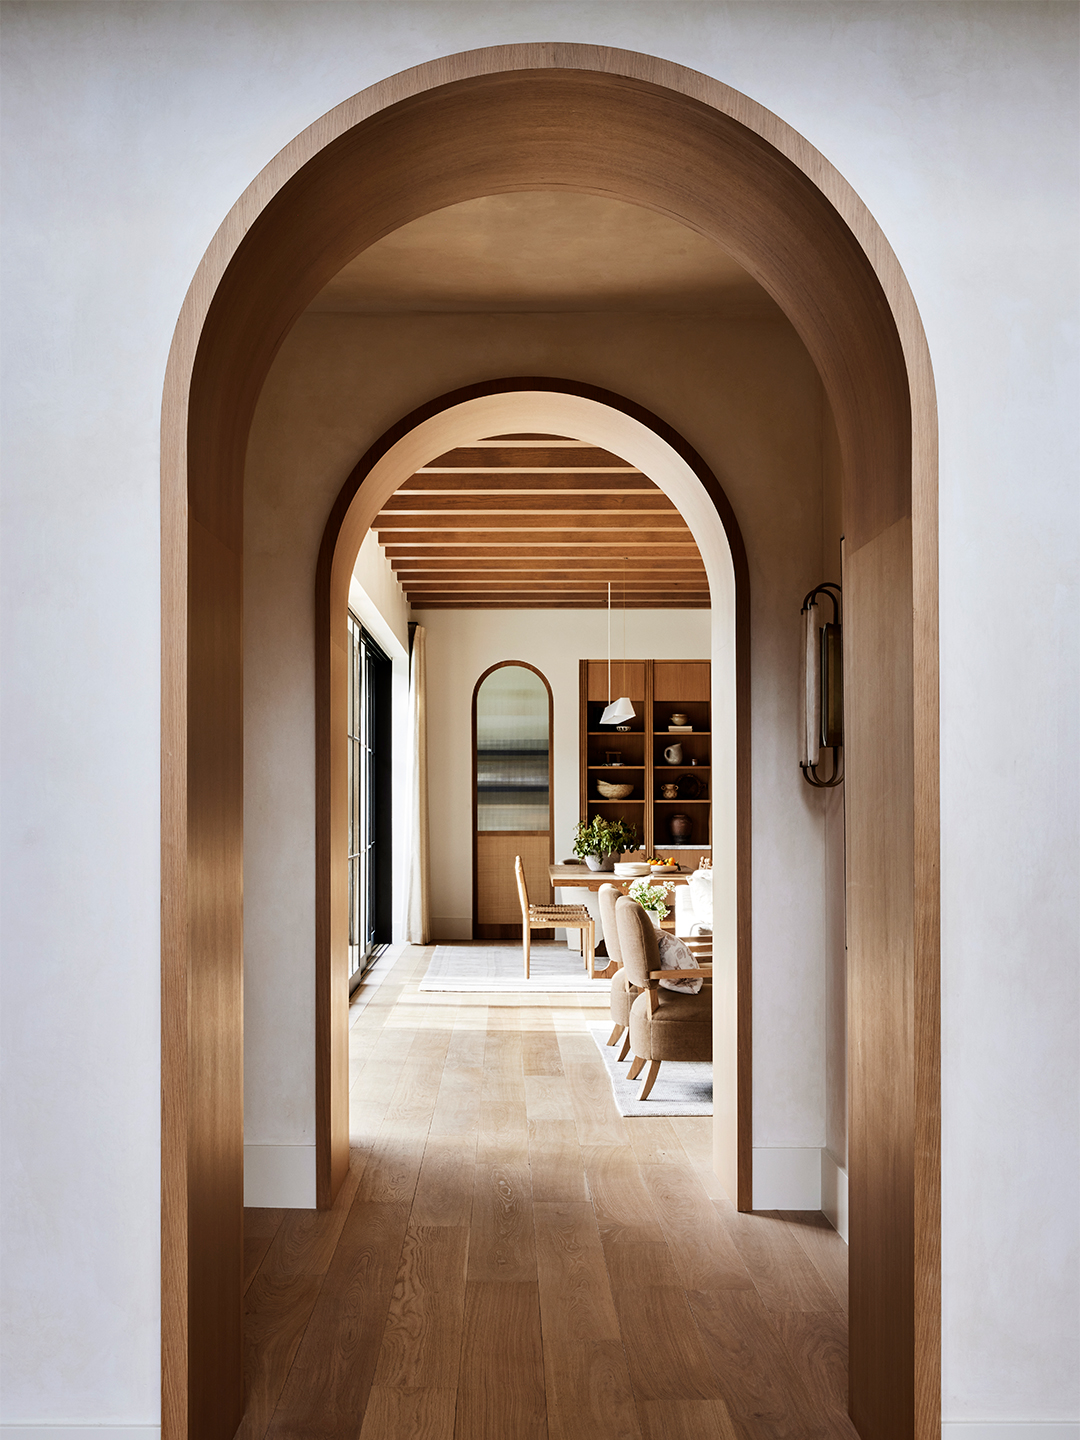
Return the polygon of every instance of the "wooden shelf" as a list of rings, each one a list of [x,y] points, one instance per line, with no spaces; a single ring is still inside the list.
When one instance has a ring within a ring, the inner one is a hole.
[[[684,775],[698,774],[705,780],[711,769],[711,663],[706,660],[678,661],[628,660],[613,666],[612,687],[615,693],[629,695],[637,713],[626,730],[596,725],[608,699],[607,661],[580,661],[580,812],[583,819],[599,814],[614,820],[622,815],[636,827],[642,853],[685,850],[707,855],[711,845],[664,840],[668,817],[682,809],[692,816],[694,839],[711,834],[711,800],[707,798],[665,800],[659,793],[661,785],[675,783]],[[617,784],[625,777],[645,798],[605,799],[593,793],[598,777]],[[672,766],[663,759],[663,748],[676,743],[685,746],[685,758]],[[633,762],[612,766],[598,761],[601,753],[620,750]],[[674,731],[667,729],[668,716],[683,712],[694,729]],[[615,668],[624,684],[616,684]]]

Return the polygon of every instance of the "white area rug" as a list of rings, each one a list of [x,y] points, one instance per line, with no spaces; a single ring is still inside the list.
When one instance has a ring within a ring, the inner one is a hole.
[[[530,979],[525,979],[521,943],[490,943],[462,942],[437,945],[426,974],[418,988],[422,992],[501,993],[586,993],[604,997],[610,994],[610,979],[589,980],[581,955],[562,944],[548,943],[532,945],[530,961]]]
[[[589,1031],[603,1057],[620,1114],[627,1117],[648,1116],[692,1116],[713,1115],[713,1068],[710,1062],[671,1061],[662,1063],[649,1098],[643,1102],[637,1100],[648,1067],[633,1081],[626,1079],[632,1060],[632,1053],[621,1063],[617,1058],[626,1035],[609,1048],[605,1043],[611,1032],[611,1024],[590,1027]]]

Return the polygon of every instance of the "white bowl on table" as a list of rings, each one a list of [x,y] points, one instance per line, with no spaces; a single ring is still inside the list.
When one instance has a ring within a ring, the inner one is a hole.
[[[642,878],[650,875],[652,869],[647,863],[639,862],[616,862],[614,869],[614,874],[622,878]]]

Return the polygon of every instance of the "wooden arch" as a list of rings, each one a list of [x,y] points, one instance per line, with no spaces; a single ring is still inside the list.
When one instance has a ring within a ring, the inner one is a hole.
[[[907,281],[871,214],[833,168],[779,118],[717,81],[655,58],[597,47],[547,44],[499,47],[444,58],[381,82],[329,112],[276,156],[235,205],[204,256],[181,310],[165,377],[162,423],[162,1146],[163,1437],[231,1437],[242,1409],[239,1266],[242,1214],[242,504],[244,459],[252,414],[271,361],[296,317],[339,268],[381,236],[434,209],[484,195],[532,188],[600,193],[665,213],[720,244],[776,298],[800,334],[823,379],[838,428],[844,472],[848,691],[847,748],[851,1235],[851,1410],[865,1440],[929,1439],[939,1424],[939,1110],[936,408],[927,344]]]

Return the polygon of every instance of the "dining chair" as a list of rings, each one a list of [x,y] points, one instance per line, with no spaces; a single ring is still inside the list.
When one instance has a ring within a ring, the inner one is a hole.
[[[595,923],[587,907],[579,905],[533,905],[529,900],[523,865],[520,856],[515,856],[515,869],[517,886],[522,915],[522,929],[525,979],[530,979],[531,930],[536,929],[551,929],[557,927],[582,931],[584,963],[590,979],[595,977]]]
[[[662,1061],[712,1061],[712,967],[677,970],[661,968],[657,930],[642,907],[627,897],[621,897],[615,902],[619,945],[628,982],[643,992],[631,1003],[629,1028],[631,1048],[635,1057],[627,1076],[634,1080],[648,1061],[649,1069],[637,1099],[646,1100],[653,1087]],[[659,987],[660,979],[701,978],[704,982],[698,995]]]
[[[609,957],[618,968],[612,978],[611,989],[610,1010],[614,1027],[607,1043],[613,1046],[625,1031],[624,1043],[618,1057],[619,1061],[625,1060],[630,1046],[630,1010],[633,1002],[641,992],[628,981],[624,967],[619,943],[616,913],[616,901],[623,896],[620,888],[611,883],[600,886],[599,897],[603,935]]]

